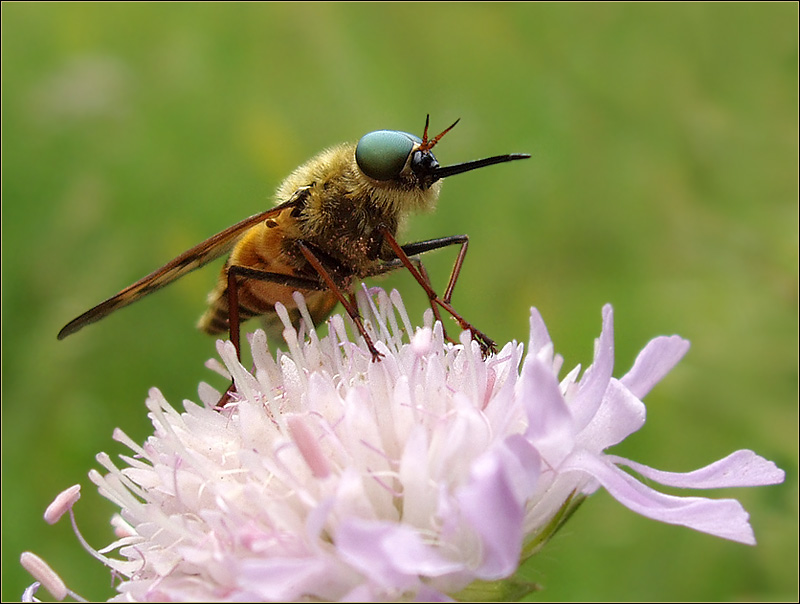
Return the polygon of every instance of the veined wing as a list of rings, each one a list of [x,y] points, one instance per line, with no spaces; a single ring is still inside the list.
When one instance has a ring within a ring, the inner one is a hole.
[[[294,195],[289,201],[252,216],[220,232],[180,255],[162,267],[124,289],[112,297],[89,310],[67,324],[57,335],[60,340],[76,332],[85,326],[100,320],[115,311],[133,303],[145,296],[162,288],[190,272],[199,268],[230,251],[245,232],[255,225],[297,203],[297,199]]]

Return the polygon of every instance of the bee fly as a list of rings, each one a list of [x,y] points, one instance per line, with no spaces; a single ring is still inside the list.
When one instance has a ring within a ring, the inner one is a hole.
[[[353,283],[405,266],[428,294],[436,319],[440,319],[439,307],[449,313],[480,345],[485,354],[496,350],[494,342],[459,315],[449,303],[467,250],[468,235],[453,236],[400,245],[395,234],[410,213],[435,207],[443,178],[491,165],[531,157],[526,154],[506,154],[441,168],[431,149],[457,122],[432,139],[428,139],[428,119],[421,139],[406,132],[383,130],[368,133],[355,144],[343,144],[324,151],[294,171],[277,189],[277,205],[225,229],[68,323],[57,335],[60,340],[165,286],[188,273],[231,251],[215,289],[209,294],[209,306],[198,327],[211,335],[227,332],[239,353],[240,321],[263,315],[267,324],[278,322],[275,303],[283,303],[296,323],[300,315],[292,296],[295,290],[303,293],[312,318],[317,324],[327,317],[338,302],[342,304],[368,347],[374,362],[382,356],[364,327],[352,298]],[[417,255],[452,245],[461,245],[444,296],[437,295]]]

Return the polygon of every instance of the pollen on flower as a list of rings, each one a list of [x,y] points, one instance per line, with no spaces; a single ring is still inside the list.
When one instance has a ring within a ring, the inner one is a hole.
[[[383,358],[376,363],[361,338],[351,338],[344,317],[331,317],[327,336],[295,331],[282,308],[288,352],[271,353],[263,331],[250,336],[253,368],[243,367],[230,343],[219,343],[220,371],[236,382],[231,404],[215,409],[221,394],[207,384],[200,387],[202,406],[185,400],[182,412],[173,408],[155,388],[146,402],[155,432],[140,446],[118,429],[113,437],[134,451],[117,465],[107,454],[97,456],[106,473],[89,473],[101,494],[121,509],[112,521],[118,540],[98,551],[84,546],[118,576],[117,599],[287,601],[304,599],[369,601],[480,596],[473,586],[499,580],[512,585],[516,598],[533,588],[513,581],[518,565],[540,549],[584,498],[602,485],[622,504],[647,517],[745,543],[755,542],[746,513],[737,501],[663,495],[620,468],[626,466],[652,481],[689,488],[775,484],[783,480],[783,472],[751,452],[734,454],[693,473],[661,472],[605,452],[644,425],[645,412],[640,398],[671,370],[688,349],[688,342],[676,336],[655,338],[643,350],[629,374],[613,379],[613,312],[607,305],[591,367],[558,376],[562,364],[539,313],[531,309],[531,333],[526,352],[516,341],[486,359],[467,333],[458,344],[447,342],[429,310],[421,327],[413,328],[398,294],[376,289],[357,294],[362,319]],[[74,491],[55,510],[74,505]],[[309,314],[299,298],[301,313],[310,324]]]

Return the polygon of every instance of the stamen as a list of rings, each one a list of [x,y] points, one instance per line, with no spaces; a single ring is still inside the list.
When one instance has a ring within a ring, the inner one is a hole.
[[[412,336],[411,343],[412,348],[417,355],[417,356],[422,357],[428,354],[431,349],[432,337],[432,332],[428,329],[420,329]]]
[[[61,578],[45,561],[35,554],[31,552],[22,552],[20,559],[20,564],[57,600],[62,601],[70,592]]]
[[[65,513],[69,511],[72,507],[80,498],[80,485],[76,484],[61,492],[47,508],[44,514],[44,520],[49,524],[55,524]]]
[[[318,443],[317,439],[306,424],[300,417],[294,415],[287,418],[287,425],[291,436],[298,448],[302,456],[315,478],[325,479],[330,473],[330,467],[324,454]]]

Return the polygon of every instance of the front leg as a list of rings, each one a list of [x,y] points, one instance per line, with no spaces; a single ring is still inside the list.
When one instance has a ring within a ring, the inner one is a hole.
[[[438,305],[450,314],[459,324],[462,329],[470,332],[472,339],[479,343],[484,356],[498,352],[495,342],[464,319],[450,304],[450,300],[465,257],[469,237],[465,235],[425,241],[401,246],[389,229],[382,225],[377,228],[379,233],[392,249],[396,257],[409,271],[426,292],[432,305]],[[449,281],[444,298],[438,296],[424,270],[419,270],[409,256],[409,252],[417,254],[459,243],[462,245]]]
[[[296,244],[298,248],[308,262],[315,270],[326,285],[335,295],[342,304],[353,321],[364,340],[372,356],[372,362],[378,362],[383,355],[376,348],[371,337],[366,330],[361,320],[358,310],[346,294],[333,278],[329,271],[315,254],[309,245],[302,241],[298,240]]]
[[[451,273],[445,293],[441,300],[449,304],[467,252],[469,240],[468,235],[457,235],[401,245],[402,250],[410,257],[423,253],[452,245],[460,245],[459,251]],[[421,272],[427,279],[427,274],[419,261]]]

